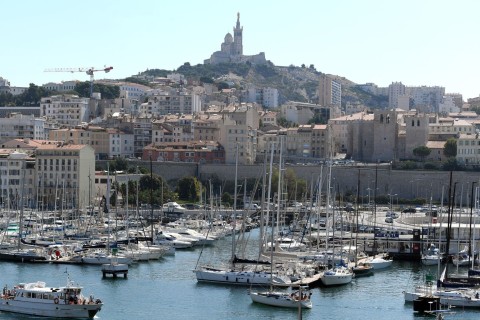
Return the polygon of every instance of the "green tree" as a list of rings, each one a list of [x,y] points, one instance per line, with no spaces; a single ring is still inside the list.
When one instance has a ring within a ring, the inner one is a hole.
[[[153,195],[153,205],[160,205],[164,203],[168,200],[173,201],[177,199],[177,195],[169,189],[168,185],[162,178],[157,175],[153,174],[153,180],[150,176],[150,174],[146,174],[139,179],[139,202],[146,204],[150,204],[151,201],[150,196],[152,191]],[[129,203],[134,203],[132,198],[131,199],[129,194]]]
[[[465,168],[463,167],[457,163],[456,158],[452,157],[451,157],[445,161],[442,165],[442,169],[446,171],[457,171],[462,170]]]
[[[183,200],[194,201],[194,202],[199,200],[200,198],[200,192],[201,184],[199,180],[195,177],[191,176],[188,176],[183,178],[178,181],[177,190],[178,196],[179,194],[179,199]]]
[[[422,162],[424,162],[426,157],[431,154],[431,149],[426,146],[420,146],[413,149],[413,153],[416,157],[420,157],[422,160]]]
[[[287,197],[282,200],[290,201],[295,200],[299,200],[303,199],[306,193],[307,189],[307,185],[305,180],[297,178],[295,173],[296,172],[289,168],[284,171],[282,184],[284,191],[286,186]],[[275,194],[278,189],[278,169],[274,170],[272,178],[272,185],[271,189]]]
[[[214,81],[211,77],[207,77],[204,76],[200,77],[200,81],[203,83],[207,83],[211,84],[215,82]]]
[[[225,82],[221,82],[219,83],[218,83],[217,87],[219,91],[224,89],[228,89],[229,88],[229,84]]]
[[[234,204],[233,203],[233,198],[230,193],[226,192],[225,191],[222,195],[222,199],[221,197],[222,203],[230,205]]]
[[[94,83],[93,88],[93,92],[100,92],[102,99],[114,99],[120,97],[120,90],[119,86],[112,86],[96,83]],[[84,82],[78,82],[75,87],[74,91],[81,97],[90,97],[90,88],[91,84],[88,80]]]
[[[456,157],[457,153],[457,143],[456,139],[452,138],[449,138],[446,142],[444,146],[443,152],[445,156],[450,157]]]
[[[116,157],[114,160],[110,161],[109,162],[109,167],[111,171],[111,172],[120,171],[127,171],[129,163],[128,162],[125,158],[120,157]]]

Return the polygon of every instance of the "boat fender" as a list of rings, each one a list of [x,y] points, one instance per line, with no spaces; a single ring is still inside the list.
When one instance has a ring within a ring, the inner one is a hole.
[[[54,303],[57,304],[59,303],[59,298],[57,297],[54,298]]]

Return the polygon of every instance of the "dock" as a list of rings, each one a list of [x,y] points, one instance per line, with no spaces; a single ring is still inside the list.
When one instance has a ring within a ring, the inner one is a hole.
[[[102,267],[102,274],[104,278],[108,275],[112,275],[113,278],[117,278],[118,275],[123,275],[124,278],[127,278],[128,270],[128,265],[126,264],[116,264],[112,263],[110,264],[103,264]]]

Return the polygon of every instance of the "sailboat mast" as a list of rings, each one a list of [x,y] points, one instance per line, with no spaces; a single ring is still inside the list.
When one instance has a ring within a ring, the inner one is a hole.
[[[469,257],[469,263],[470,265],[470,260],[472,256],[472,240],[473,242],[472,235],[472,225],[473,211],[474,191],[474,187],[477,182],[473,180],[471,188],[470,205],[470,210],[469,229],[469,253],[468,251]]]
[[[19,230],[19,234],[18,239],[19,239],[18,243],[18,247],[19,251],[21,247],[21,242],[23,230],[23,220],[24,200],[24,188],[25,180],[26,162],[26,158],[25,156],[23,163],[23,168],[22,172],[23,176],[21,187],[21,191],[20,208]]]
[[[357,186],[356,206],[355,210],[356,214],[355,242],[355,253],[354,251],[355,257],[355,266],[357,266],[358,255],[357,252],[358,232],[358,225],[359,213],[359,209],[360,189],[360,169],[358,169]]]
[[[233,221],[232,242],[232,259],[231,261],[233,262],[235,258],[235,247],[236,227],[236,219],[237,199],[237,188],[238,168],[238,142],[236,146],[235,163],[235,167],[234,188],[234,198],[233,217]]]
[[[284,139],[280,138],[279,162],[278,177],[278,188],[277,192],[278,204],[276,222],[277,227],[280,221],[280,211],[281,203],[282,199],[281,194],[282,168],[282,156],[283,144],[283,140]],[[274,238],[277,232],[278,234],[278,229],[273,226],[275,231],[273,234],[272,232]],[[275,241],[275,240],[276,239],[272,238],[272,242]]]

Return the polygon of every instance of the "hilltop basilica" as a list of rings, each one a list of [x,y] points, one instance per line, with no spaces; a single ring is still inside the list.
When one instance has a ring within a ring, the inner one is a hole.
[[[262,64],[266,63],[265,55],[264,51],[259,53],[260,54],[247,56],[248,55],[243,55],[243,48],[242,39],[243,27],[240,26],[240,15],[241,14],[237,13],[237,20],[236,25],[233,29],[234,37],[229,33],[226,34],[224,41],[221,45],[221,51],[217,51],[212,54],[210,58],[204,61],[205,64],[233,63],[244,63],[248,61],[253,64]]]

